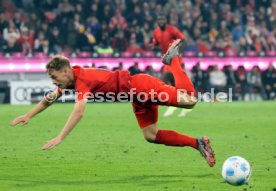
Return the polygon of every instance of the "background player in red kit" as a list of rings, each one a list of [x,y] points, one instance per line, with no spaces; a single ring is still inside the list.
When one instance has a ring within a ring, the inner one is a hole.
[[[169,47],[169,46],[174,40],[179,39],[183,40],[185,37],[184,35],[177,27],[167,24],[166,17],[163,15],[159,15],[157,20],[158,26],[153,32],[153,45],[156,46],[160,46],[163,55],[164,54],[166,53]],[[164,71],[162,77],[162,81],[163,81],[167,84],[174,86],[175,86],[175,83],[173,75],[170,70],[168,66],[164,65]],[[169,107],[163,115],[165,117],[167,117],[173,114],[176,109],[176,107]],[[177,116],[184,117],[187,113],[191,111],[191,109],[182,109],[181,113]],[[182,63],[182,59],[180,58],[179,57],[180,61],[178,62]]]
[[[194,87],[187,75],[181,68],[179,61],[179,50],[183,45],[183,41],[177,39],[171,46],[163,58],[169,64],[170,69],[174,76],[176,87],[167,85],[157,78],[144,74],[138,74],[133,76],[127,71],[116,71],[112,72],[93,68],[83,68],[79,66],[70,67],[69,61],[66,57],[60,56],[53,57],[48,63],[46,67],[48,73],[54,84],[58,86],[56,90],[52,92],[45,97],[30,111],[26,114],[17,118],[12,121],[12,126],[20,123],[27,124],[29,120],[37,114],[45,109],[53,103],[53,101],[62,95],[61,89],[74,89],[78,94],[74,108],[68,120],[57,137],[47,142],[42,148],[44,150],[53,148],[62,142],[62,141],[78,123],[82,118],[87,103],[88,93],[114,93],[114,95],[124,92],[128,92],[134,89],[139,93],[143,93],[149,95],[150,91],[154,90],[156,97],[164,93],[169,94],[168,99],[164,102],[153,103],[150,99],[140,103],[139,98],[134,95],[133,108],[141,130],[146,140],[152,143],[156,143],[171,146],[189,146],[200,151],[202,155],[211,167],[215,165],[215,155],[210,145],[209,138],[205,136],[198,139],[182,134],[172,130],[162,130],[157,127],[158,113],[158,105],[163,105],[187,108],[192,108],[196,104],[195,91]]]

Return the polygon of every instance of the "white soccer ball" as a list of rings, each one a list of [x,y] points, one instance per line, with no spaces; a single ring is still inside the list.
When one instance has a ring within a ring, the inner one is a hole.
[[[242,185],[248,182],[249,179],[251,175],[251,168],[249,162],[245,159],[239,156],[233,156],[231,157],[230,157],[226,160],[225,161],[222,167],[222,175],[225,181],[230,184],[233,185]]]

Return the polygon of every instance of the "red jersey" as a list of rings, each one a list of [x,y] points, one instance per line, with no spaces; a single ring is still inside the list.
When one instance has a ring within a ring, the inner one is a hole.
[[[77,100],[79,101],[90,95],[87,93],[91,92],[93,94],[100,92],[104,93],[111,92],[115,94],[116,95],[120,92],[129,92],[130,88],[130,83],[131,77],[129,72],[127,71],[110,71],[102,69],[94,68],[83,68],[79,66],[73,66],[72,68],[75,81],[74,84],[74,88],[78,95]]]
[[[156,28],[153,32],[153,44],[156,45],[160,45],[163,55],[167,50],[169,46],[169,44],[173,42],[173,40],[178,39],[183,39],[185,38],[184,34],[182,34],[180,30],[177,28],[171,25],[166,24],[165,30],[163,31],[159,28],[161,27]]]

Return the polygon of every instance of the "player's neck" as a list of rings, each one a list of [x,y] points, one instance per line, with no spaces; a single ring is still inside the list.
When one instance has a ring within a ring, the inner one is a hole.
[[[165,31],[166,29],[166,25],[162,26],[163,27],[159,26],[159,28],[162,30],[160,31]]]

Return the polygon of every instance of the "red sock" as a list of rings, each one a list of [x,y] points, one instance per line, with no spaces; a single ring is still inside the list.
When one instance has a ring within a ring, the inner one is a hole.
[[[186,90],[189,95],[193,95],[196,96],[196,92],[194,86],[192,82],[186,73],[181,67],[179,59],[181,58],[177,57],[173,57],[171,63],[170,67],[170,71],[171,71],[174,77],[175,81],[175,86],[177,89],[181,89]]]
[[[169,146],[181,146],[181,147],[185,146],[189,146],[194,148],[197,149],[197,145],[196,138],[191,137],[184,135],[172,130],[158,130],[155,141],[155,143],[163,144]]]

